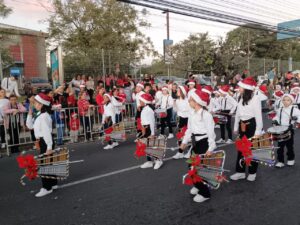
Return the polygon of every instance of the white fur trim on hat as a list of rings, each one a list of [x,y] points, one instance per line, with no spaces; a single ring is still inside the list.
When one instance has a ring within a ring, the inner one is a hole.
[[[169,91],[168,87],[164,86],[163,85],[162,90],[167,90],[169,93]]]
[[[285,94],[281,97],[282,101],[284,97],[289,97],[292,101],[293,104],[295,102],[295,98],[290,94]]]
[[[187,94],[187,93],[184,87],[185,86],[180,85],[179,87],[182,92],[184,95],[185,97]]]
[[[35,98],[35,100],[44,105],[49,106],[50,106],[50,101],[45,100],[43,99],[38,95],[36,95]]]
[[[200,90],[210,95],[212,94],[210,91],[204,88],[203,88]]]
[[[218,92],[223,94],[226,95],[229,93],[227,92],[226,92],[221,89],[219,89]]]
[[[140,83],[139,83],[135,86],[138,86],[144,89],[144,85]]]
[[[289,91],[292,93],[297,89],[299,90],[297,91],[300,91],[300,87],[296,87],[298,86],[294,87]]]
[[[194,81],[190,81],[186,84],[189,85],[196,85],[196,82]]]
[[[111,102],[111,96],[109,94],[105,93],[104,96],[107,96]]]
[[[243,88],[248,90],[252,90],[252,92],[255,88],[255,86],[250,85],[246,84],[241,81],[237,83],[239,84],[238,85]]]
[[[203,106],[207,107],[207,103],[200,98],[196,93],[194,90],[190,95],[190,98],[193,98],[196,102],[202,106]]]

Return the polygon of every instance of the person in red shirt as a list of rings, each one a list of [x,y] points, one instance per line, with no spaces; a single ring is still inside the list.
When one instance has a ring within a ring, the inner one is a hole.
[[[104,110],[104,96],[103,96],[105,93],[105,89],[104,87],[100,87],[97,95],[96,96],[96,101],[98,108],[99,117],[99,121],[102,121],[102,117]]]
[[[80,118],[80,123],[83,127],[83,130],[85,134],[86,140],[90,140],[91,138],[91,121],[92,123],[90,116],[90,107],[92,106],[86,98],[86,92],[80,92],[79,95],[79,99],[77,103],[78,107],[78,110]]]
[[[78,135],[79,131],[80,123],[78,116],[78,114],[74,112],[74,113],[71,114],[71,118],[69,122],[70,132],[71,143],[78,142]]]
[[[74,93],[74,92],[71,88],[68,93],[67,102],[68,108],[75,107],[76,107],[76,99]]]

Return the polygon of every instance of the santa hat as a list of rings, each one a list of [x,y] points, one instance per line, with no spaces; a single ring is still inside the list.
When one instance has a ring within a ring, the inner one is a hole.
[[[223,85],[219,90],[220,93],[224,94],[228,94],[230,87],[229,85]]]
[[[153,98],[150,94],[146,93],[145,93],[141,95],[139,99],[146,104],[151,104],[153,102]]]
[[[252,90],[252,92],[255,88],[257,84],[253,77],[248,77],[244,79],[238,83],[239,86],[243,88],[248,90]]]
[[[276,86],[275,84],[275,89],[277,90],[281,90],[282,89],[281,85],[277,84]]]
[[[180,85],[179,88],[185,97],[187,94],[188,90],[189,89],[185,86]]]
[[[51,101],[51,97],[48,96],[44,93],[39,93],[39,94],[35,96],[35,100],[44,105],[49,106],[50,106]]]
[[[281,98],[284,94],[284,92],[282,91],[277,91],[274,93],[274,97],[279,98]]]
[[[295,84],[293,84],[290,91],[292,93],[296,91],[300,91],[300,87],[299,87],[296,82]],[[295,85],[296,84],[296,85]]]
[[[202,106],[203,106],[207,107],[209,104],[209,94],[208,94],[204,92],[199,90],[194,90],[196,91],[191,92],[191,94],[190,98],[193,98],[196,102]]]
[[[268,92],[268,90],[267,85],[260,85],[259,88],[259,90],[265,94],[265,96]]]
[[[81,88],[85,88],[85,85],[81,84],[80,87]]]
[[[116,86],[123,87],[124,85],[124,84],[123,80],[119,79],[118,79],[116,83],[118,85]]]
[[[213,91],[213,89],[211,85],[207,85],[201,90],[204,92],[209,93],[207,94],[211,95]]]
[[[187,84],[188,85],[196,85],[196,82],[193,80],[189,80]]]
[[[216,94],[220,95],[220,92],[217,90],[213,91],[214,94]]]
[[[143,90],[144,88],[144,84],[141,82],[140,82],[135,86],[138,86],[142,88]]]
[[[196,84],[196,89],[201,91],[202,90],[202,86],[200,84]]]
[[[107,93],[105,93],[104,96],[107,96],[111,102],[111,95]]]
[[[239,91],[239,86],[237,86],[239,85],[235,86],[234,90],[235,92]]]
[[[169,92],[169,90],[168,86],[163,86],[162,89],[162,91],[165,90]]]
[[[295,97],[291,94],[285,94],[281,97],[282,101],[284,97],[289,97],[291,100],[293,104],[295,101]]]

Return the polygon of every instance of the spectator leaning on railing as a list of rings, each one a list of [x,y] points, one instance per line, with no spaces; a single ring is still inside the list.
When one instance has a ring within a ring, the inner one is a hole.
[[[1,148],[4,148],[5,146],[5,136],[4,119],[4,114],[3,110],[5,106],[9,103],[9,101],[6,97],[5,99],[5,91],[6,90],[2,89],[0,91],[0,132],[1,144]]]

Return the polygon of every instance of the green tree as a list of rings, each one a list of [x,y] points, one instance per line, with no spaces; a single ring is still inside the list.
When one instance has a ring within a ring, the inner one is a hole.
[[[0,0],[0,17],[4,18],[8,16],[12,11],[12,9],[6,6],[4,2],[4,0]]]
[[[71,67],[80,70],[86,71],[89,69],[92,73],[101,72],[101,49],[105,50],[106,63],[109,57],[111,64],[129,65],[133,63],[138,62],[146,55],[153,53],[153,46],[150,38],[146,37],[139,31],[138,27],[149,26],[146,22],[138,17],[138,12],[128,4],[121,3],[114,0],[100,0],[96,1],[76,0],[69,0],[65,1],[59,0],[54,0],[53,4],[55,13],[49,18],[49,28],[50,40],[63,45],[65,56],[65,67]]]

